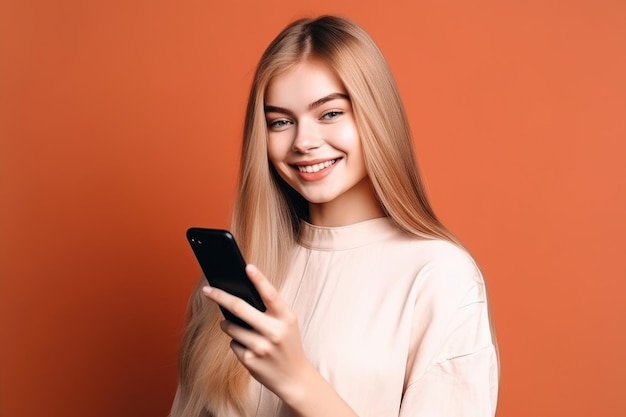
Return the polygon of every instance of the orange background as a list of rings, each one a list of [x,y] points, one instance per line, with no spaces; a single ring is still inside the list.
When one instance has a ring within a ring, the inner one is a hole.
[[[235,188],[244,105],[256,61],[272,37],[293,18],[331,12],[350,16],[369,30],[384,51],[397,78],[413,126],[418,154],[436,211],[470,249],[483,268],[489,285],[503,364],[499,416],[626,416],[626,267],[623,238],[626,233],[626,2],[619,0],[556,1],[382,1],[368,6],[361,1],[315,1],[304,7],[293,2],[189,1],[82,1],[2,0],[0,4],[0,275],[1,351],[0,416],[166,416],[176,383],[176,356],[187,298],[199,272],[183,234],[189,225],[227,227]]]

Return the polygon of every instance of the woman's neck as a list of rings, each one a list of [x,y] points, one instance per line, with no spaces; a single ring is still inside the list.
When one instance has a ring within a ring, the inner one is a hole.
[[[333,200],[325,203],[309,204],[310,223],[318,226],[327,227],[335,227],[344,226],[376,218],[385,217],[386,215],[375,195],[374,191],[369,178],[365,178],[352,188]]]

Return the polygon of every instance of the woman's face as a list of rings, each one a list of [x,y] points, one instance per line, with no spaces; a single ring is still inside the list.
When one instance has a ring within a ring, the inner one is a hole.
[[[311,204],[339,204],[345,209],[358,204],[363,192],[372,193],[368,177],[350,99],[338,76],[324,63],[314,60],[306,60],[274,78],[269,84],[265,99],[265,112],[269,135],[268,144],[269,159],[281,177]]]

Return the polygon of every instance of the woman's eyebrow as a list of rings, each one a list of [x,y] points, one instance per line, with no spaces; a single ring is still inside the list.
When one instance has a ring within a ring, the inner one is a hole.
[[[337,99],[342,99],[349,100],[349,95],[342,93],[332,93],[315,101],[308,106],[311,110],[316,108],[320,106],[329,101]],[[277,106],[267,104],[263,106],[266,113],[280,113],[289,115],[293,115],[293,112],[285,108]]]
[[[265,106],[264,104],[264,109],[265,113],[279,113],[286,114],[292,116],[293,114],[291,111],[285,108],[280,107],[266,104]]]
[[[318,100],[317,100],[309,105],[309,109],[314,109],[320,106],[329,101],[331,101],[337,99],[342,99],[349,100],[349,96],[347,94],[339,93],[332,93]]]

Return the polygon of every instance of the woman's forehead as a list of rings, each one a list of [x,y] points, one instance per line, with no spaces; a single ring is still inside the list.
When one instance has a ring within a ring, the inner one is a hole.
[[[340,94],[346,96],[346,90],[341,80],[332,68],[322,61],[316,60],[306,60],[282,72],[271,79],[266,90],[265,97],[265,104],[267,105],[290,108],[290,106],[301,107],[307,106],[331,94]]]

